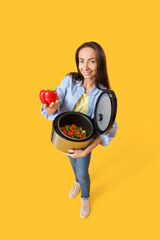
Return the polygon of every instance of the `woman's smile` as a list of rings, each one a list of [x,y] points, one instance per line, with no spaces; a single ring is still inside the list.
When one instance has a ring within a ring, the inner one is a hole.
[[[88,72],[83,72],[84,75],[88,75],[91,74],[92,71]]]

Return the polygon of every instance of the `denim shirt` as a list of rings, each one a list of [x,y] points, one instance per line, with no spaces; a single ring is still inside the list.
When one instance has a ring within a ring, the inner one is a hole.
[[[69,111],[73,111],[75,105],[85,91],[85,90],[82,84],[82,81],[78,82],[74,80],[73,81],[71,75],[66,75],[59,86],[55,89],[60,99],[59,102],[59,107],[54,114],[48,114],[44,108],[43,110],[43,105],[41,105],[41,113],[46,119],[51,120],[53,121],[58,114]],[[93,119],[94,117],[95,105],[96,107],[97,100],[100,95],[103,91],[94,86],[90,92],[88,94],[88,109],[87,116],[88,116]],[[115,120],[112,127],[107,133],[100,134],[99,137],[100,137],[102,141],[101,145],[105,146],[109,145],[110,141],[114,138],[118,127],[118,126]],[[100,86],[104,89],[106,88],[102,85]]]

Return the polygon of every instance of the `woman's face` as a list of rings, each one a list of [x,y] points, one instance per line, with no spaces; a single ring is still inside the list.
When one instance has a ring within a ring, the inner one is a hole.
[[[87,47],[85,47],[79,51],[79,69],[84,78],[84,80],[90,80],[94,81],[96,80],[97,68],[98,65],[96,52],[93,48]]]

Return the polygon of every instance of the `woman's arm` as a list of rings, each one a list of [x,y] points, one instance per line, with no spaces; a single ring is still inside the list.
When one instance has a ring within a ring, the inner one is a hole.
[[[102,142],[102,141],[98,136],[86,149],[82,150],[74,150],[70,149],[69,152],[70,153],[64,153],[67,155],[74,158],[80,158],[84,157],[90,153],[96,146]]]
[[[103,141],[99,138],[101,137],[97,137],[87,148],[83,150],[85,153],[85,155],[87,155],[98,145]]]
[[[99,138],[101,138],[102,142],[101,143],[102,146],[108,146],[113,138],[115,137],[118,127],[117,123],[116,122],[115,120],[114,122],[111,129],[106,133],[101,134],[100,133]]]

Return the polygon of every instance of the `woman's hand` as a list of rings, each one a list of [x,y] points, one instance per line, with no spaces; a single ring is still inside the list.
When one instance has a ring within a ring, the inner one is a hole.
[[[87,151],[83,150],[75,150],[69,149],[69,153],[66,153],[62,152],[65,154],[73,158],[80,158],[84,157],[89,153]]]
[[[99,137],[98,137],[92,141],[89,145],[88,147],[83,150],[77,150],[69,149],[69,153],[63,153],[71,157],[75,158],[79,158],[87,156],[94,148],[102,142],[101,138]]]
[[[50,103],[49,107],[47,104],[44,104],[43,107],[46,111],[48,114],[52,114],[58,109],[59,105],[59,96],[57,96],[57,99],[55,103],[54,102]]]

